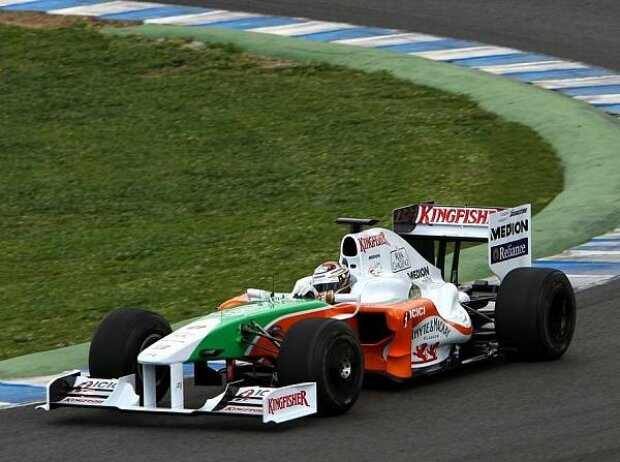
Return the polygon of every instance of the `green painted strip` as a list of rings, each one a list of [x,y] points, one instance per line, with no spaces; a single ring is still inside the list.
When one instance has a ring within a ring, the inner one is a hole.
[[[101,31],[111,34],[139,34],[149,38],[187,38],[205,42],[233,44],[253,54],[305,61],[316,61],[368,71],[388,71],[399,78],[453,93],[466,95],[485,109],[508,120],[521,123],[532,128],[554,146],[565,167],[565,189],[535,218],[533,232],[536,257],[551,255],[603,233],[617,225],[620,214],[620,151],[620,127],[615,120],[585,104],[552,92],[467,68],[422,59],[391,52],[271,36],[262,34],[214,29],[145,25],[129,28],[109,28]],[[50,374],[86,365],[88,344],[82,344],[51,351],[28,355],[0,362],[0,377],[24,377]],[[487,275],[486,249],[481,246],[463,251],[461,279],[471,279]],[[498,165],[498,169],[511,167]]]
[[[85,344],[74,345],[49,351],[36,353],[13,358],[0,362],[0,379],[34,377],[54,374],[66,370],[81,368],[86,368],[88,363],[88,350],[90,343],[83,343]]]
[[[218,355],[214,355],[209,359],[242,359],[250,344],[243,342],[240,333],[240,325],[252,320],[264,328],[274,320],[310,310],[320,309],[328,306],[325,302],[314,300],[283,300],[274,302],[258,302],[245,305],[218,313],[213,313],[204,318],[220,317],[220,324],[211,331],[207,337],[203,339],[190,356],[191,361],[201,361],[200,352],[204,350],[222,350]]]

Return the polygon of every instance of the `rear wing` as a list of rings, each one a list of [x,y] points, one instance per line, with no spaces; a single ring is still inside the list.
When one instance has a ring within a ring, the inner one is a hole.
[[[454,243],[454,249],[450,277],[450,281],[458,285],[458,270],[461,247],[463,242],[488,242],[488,263],[491,271],[501,279],[513,268],[531,265],[531,206],[527,204],[512,208],[438,205],[431,203],[422,203],[393,210],[393,230],[411,244],[422,256],[441,270],[443,277],[448,243]]]

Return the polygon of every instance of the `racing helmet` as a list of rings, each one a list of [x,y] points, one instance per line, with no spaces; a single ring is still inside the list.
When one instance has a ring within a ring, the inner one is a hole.
[[[329,291],[337,292],[345,289],[350,286],[350,275],[348,267],[333,261],[328,261],[318,266],[314,271],[312,278],[312,286],[320,293],[325,293]]]

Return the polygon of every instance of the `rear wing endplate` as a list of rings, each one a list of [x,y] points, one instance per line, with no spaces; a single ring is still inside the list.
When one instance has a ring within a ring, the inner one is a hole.
[[[514,268],[531,266],[532,249],[531,228],[531,206],[529,204],[504,210],[490,215],[488,227],[489,236],[488,253],[488,261],[490,269],[501,279]]]

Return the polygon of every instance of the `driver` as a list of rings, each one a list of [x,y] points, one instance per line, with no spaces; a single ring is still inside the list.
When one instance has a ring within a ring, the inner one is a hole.
[[[292,298],[311,298],[327,300],[332,299],[335,293],[341,293],[350,290],[351,284],[351,276],[348,267],[339,263],[332,261],[328,261],[318,266],[314,271],[313,275],[298,280],[295,285],[291,294]]]

